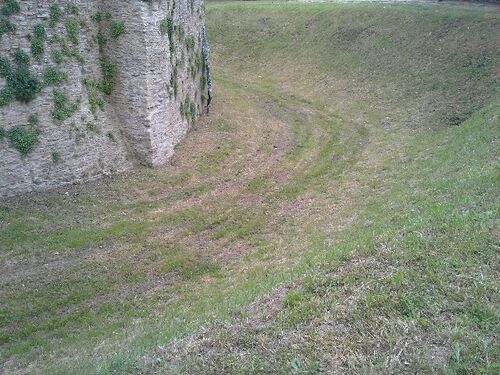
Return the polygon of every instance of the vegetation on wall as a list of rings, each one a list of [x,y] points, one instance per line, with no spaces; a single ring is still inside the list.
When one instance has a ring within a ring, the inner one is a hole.
[[[57,152],[52,152],[51,157],[53,162],[56,163],[57,163],[61,161],[61,157],[59,153]]]
[[[195,102],[188,96],[186,96],[185,100],[180,105],[180,111],[181,117],[191,123],[196,119],[197,113],[197,108]]]
[[[7,131],[7,136],[10,140],[11,144],[24,156],[31,152],[34,146],[39,140],[40,130],[36,128],[23,129],[23,128],[16,126]]]
[[[0,139],[7,138],[10,142],[10,144],[20,152],[22,156],[25,156],[31,152],[34,147],[36,143],[38,143],[41,132],[36,126],[38,123],[38,116],[36,113],[30,115],[27,121],[27,127],[15,126],[8,130],[6,130],[0,127]]]
[[[20,6],[17,0],[4,0],[2,7],[0,8],[0,12],[3,16],[7,16],[7,17],[20,12]]]
[[[68,38],[74,46],[79,44],[79,32],[80,26],[79,22],[75,19],[70,19],[66,21],[65,26]]]
[[[87,90],[90,110],[95,115],[98,109],[104,110],[105,101],[102,95],[111,95],[116,84],[116,79],[118,72],[116,65],[107,58],[103,57],[101,60],[101,68],[102,78],[84,78],[82,82],[85,86]],[[104,48],[108,42],[107,34],[113,39],[117,39],[124,34],[126,28],[124,22],[119,20],[113,20],[110,13],[105,13],[97,12],[91,16],[92,21],[98,24],[99,29],[93,38],[97,43],[100,53],[104,53]],[[103,21],[109,21],[109,24],[103,25]]]
[[[98,32],[95,37],[99,48],[99,51],[102,53],[107,42],[107,40],[103,32],[99,31]]]
[[[68,98],[65,94],[58,90],[54,90],[53,93],[54,103],[54,107],[51,113],[53,119],[59,121],[63,121],[71,117],[78,109],[80,105],[80,101],[78,100],[72,103],[70,103]]]
[[[15,99],[22,102],[29,102],[35,98],[37,94],[41,89],[41,82],[29,71],[29,64],[30,60],[28,55],[21,50],[16,50],[14,56],[17,66],[14,68],[6,57],[0,57],[0,76],[6,80],[6,86],[0,90],[0,106],[5,106]]]
[[[8,32],[13,32],[15,29],[15,27],[12,22],[11,22],[5,17],[1,17],[0,15],[0,39],[2,38],[3,34],[10,33]]]
[[[45,50],[45,39],[46,35],[45,28],[42,24],[38,24],[36,25],[35,25],[33,34],[31,37],[31,52],[33,57],[38,59],[42,56]]]
[[[113,38],[116,39],[122,35],[125,31],[125,25],[123,21],[120,21],[112,20],[110,24],[110,33]]]
[[[85,86],[87,90],[90,110],[95,115],[98,108],[103,110],[104,106],[104,99],[100,96],[101,87],[100,80],[86,78],[82,81]]]
[[[175,51],[175,46],[173,38],[173,33],[174,29],[173,18],[171,17],[165,17],[160,23],[160,31],[162,35],[167,35],[169,40],[169,47],[171,54]]]
[[[33,126],[39,125],[38,124],[39,122],[38,115],[37,113],[32,113],[28,118],[28,125]]]
[[[178,70],[177,66],[174,66],[172,70],[171,76],[170,79],[170,86],[176,99],[178,92]]]
[[[203,82],[203,73],[204,63],[202,53],[196,49],[196,38],[192,35],[187,36],[183,26],[174,24],[174,20],[175,2],[169,15],[161,20],[159,27],[161,35],[168,37],[169,48],[172,68],[170,79],[170,89],[176,99],[178,95],[179,79],[179,68],[186,69],[189,77],[196,79],[197,74],[201,71],[200,86],[206,86],[206,78]],[[195,102],[187,96],[184,101],[180,103],[179,111],[182,118],[190,122],[194,121],[197,115],[197,108]],[[176,55],[176,45],[181,46],[180,53],[180,57]],[[187,68],[185,64],[186,56],[188,60]],[[194,4],[190,3],[193,11]]]
[[[53,35],[52,39],[52,43],[58,44],[60,48],[59,53],[58,51],[59,56],[58,57],[63,60],[63,56],[70,58],[74,58],[79,62],[82,64],[85,62],[84,58],[76,48],[72,48],[69,46],[67,41],[65,37],[60,35]]]
[[[116,65],[107,60],[103,60],[101,63],[101,66],[103,78],[101,82],[101,89],[105,94],[110,95],[112,93],[116,83],[117,70]]]
[[[65,72],[53,67],[49,67],[44,70],[43,76],[44,80],[44,85],[47,86],[55,86],[60,84],[68,79],[68,74]]]
[[[87,90],[89,101],[89,106],[92,113],[96,114],[98,108],[103,110],[105,102],[101,94],[111,95],[115,86],[116,82],[117,70],[116,65],[106,60],[101,61],[102,79],[98,79],[86,78],[82,81]]]
[[[53,4],[50,8],[49,24],[52,28],[53,27],[60,21],[62,15],[62,11],[59,5],[57,4]]]
[[[49,6],[47,19],[35,24],[29,37],[29,48],[24,50],[10,51],[10,56],[0,55],[0,77],[4,78],[5,84],[0,90],[0,107],[16,101],[28,103],[34,100],[44,88],[61,86],[69,77],[62,64],[75,60],[82,64],[85,62],[83,48],[78,47],[83,32],[90,32],[99,49],[100,55],[101,77],[86,77],[82,81],[87,91],[90,111],[95,115],[99,109],[103,111],[107,95],[111,95],[115,89],[118,71],[115,63],[106,56],[105,46],[119,38],[127,31],[124,21],[113,19],[109,12],[98,12],[89,17],[97,26],[92,31],[85,18],[81,16],[78,6],[68,3],[56,3]],[[196,43],[193,37],[186,38],[183,26],[174,24],[174,11],[177,6],[175,2],[169,16],[160,21],[160,33],[167,37],[172,60],[172,70],[170,80],[171,93],[175,98],[179,95],[180,75],[185,76],[185,61],[186,49],[190,56],[194,51]],[[72,117],[80,107],[80,99],[75,100],[63,88],[53,89],[53,107],[50,111],[51,118],[59,123]],[[37,115],[33,115],[28,122],[30,129],[19,127],[3,131],[3,138],[12,133],[12,145],[21,150],[23,154],[28,153],[35,143],[40,131],[35,128],[38,121]],[[16,25],[7,18],[21,11],[22,2],[14,0],[0,0],[0,39],[3,34],[15,31]],[[188,98],[182,105],[182,116],[190,122],[196,115],[196,104]],[[49,66],[41,66],[43,56],[50,56],[53,63]],[[189,56],[190,75],[195,76],[193,57]],[[175,58],[175,51],[178,45],[181,59]],[[95,128],[94,124],[88,122],[87,131]],[[31,64],[37,59],[36,73]]]
[[[109,12],[101,13],[103,12],[97,12],[91,16],[91,18],[94,22],[99,23],[104,20],[111,20],[112,16]]]
[[[99,133],[99,129],[95,123],[91,122],[87,122],[85,126],[88,131],[90,131],[94,132]]]

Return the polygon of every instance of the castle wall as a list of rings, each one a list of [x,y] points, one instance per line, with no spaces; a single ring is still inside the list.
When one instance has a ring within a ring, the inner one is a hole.
[[[122,172],[140,164],[153,166],[165,163],[194,120],[203,110],[206,87],[205,68],[202,52],[204,20],[203,0],[150,0],[36,1],[18,1],[21,11],[1,16],[16,27],[13,31],[4,32],[0,41],[0,57],[10,65],[10,73],[3,72],[0,63],[0,197],[4,197],[93,179],[105,174]],[[34,78],[38,85],[31,99],[19,98],[8,93],[19,83],[18,76]],[[29,57],[29,63],[24,65],[15,61],[19,50]],[[43,40],[35,35],[41,29],[43,25]],[[65,78],[53,81],[57,73]],[[44,50],[40,54],[40,43]]]

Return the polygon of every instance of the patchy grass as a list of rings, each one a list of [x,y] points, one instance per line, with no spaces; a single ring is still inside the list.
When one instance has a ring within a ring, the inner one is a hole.
[[[0,207],[0,350],[1,366],[9,373],[71,374],[197,373],[328,373],[336,369],[341,373],[496,373],[498,369],[498,188],[499,76],[498,13],[488,9],[445,6],[229,3],[208,5],[208,22],[213,52],[215,99],[212,115],[201,120],[178,149],[170,165],[19,200],[5,200]]]

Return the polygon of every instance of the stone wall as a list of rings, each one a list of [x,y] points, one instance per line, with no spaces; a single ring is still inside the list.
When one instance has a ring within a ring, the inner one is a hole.
[[[208,96],[206,60],[204,54],[204,0],[96,0],[30,1],[0,0],[0,198],[96,178],[104,174],[121,172],[140,164],[153,166],[165,163],[194,120],[204,110]]]

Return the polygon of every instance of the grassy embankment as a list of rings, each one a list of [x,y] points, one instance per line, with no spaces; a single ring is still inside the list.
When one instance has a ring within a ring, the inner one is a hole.
[[[498,224],[499,46],[500,12],[491,10],[418,5],[250,4],[210,4],[207,8],[212,47],[216,96],[212,115],[202,120],[179,147],[170,167],[140,171],[99,183],[2,203],[0,210],[0,367],[7,373],[163,373],[314,372],[335,368],[351,373],[395,372],[494,373],[499,370],[498,325]]]

